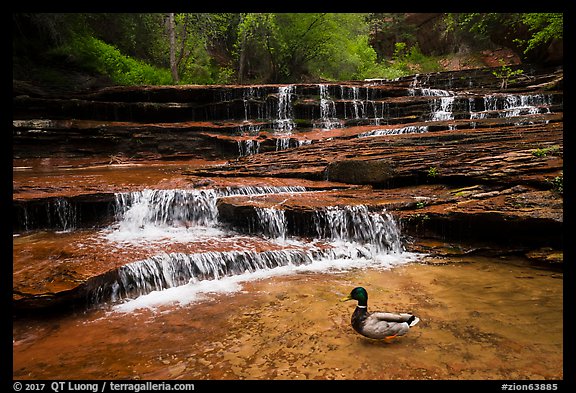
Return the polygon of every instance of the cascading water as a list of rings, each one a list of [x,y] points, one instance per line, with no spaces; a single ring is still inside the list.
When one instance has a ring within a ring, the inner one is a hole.
[[[54,208],[61,226],[64,231],[69,231],[75,229],[77,216],[75,207],[67,199],[61,198],[56,198],[54,202]]]
[[[351,94],[351,98],[353,105],[353,109],[354,119],[358,119],[366,117],[364,101],[360,99],[359,94],[360,96],[360,90],[358,86],[354,86],[350,88]],[[345,116],[346,118],[346,113]]]
[[[284,210],[272,208],[265,208],[257,207],[256,211],[258,222],[258,226],[261,228],[264,235],[271,238],[282,239],[286,239],[287,227],[287,223]]]
[[[293,110],[291,102],[292,96],[294,93],[294,85],[289,85],[287,86],[280,86],[278,89],[278,105],[277,118],[274,122],[274,131],[281,133],[290,133],[295,127],[293,116]]]
[[[529,114],[550,113],[551,95],[536,94],[538,95],[525,95],[495,94],[493,95],[487,95],[483,97],[483,111],[473,111],[474,107],[470,109],[471,118],[477,119],[491,117],[514,117]]]
[[[251,104],[250,106],[251,101],[262,98],[259,95],[260,90],[250,86],[245,90],[242,98],[244,107],[244,121],[247,122],[255,116],[257,118],[261,118],[262,116],[259,105],[258,107],[258,111],[256,115],[253,115],[251,111]]]
[[[280,251],[251,252],[241,251],[219,252],[209,252],[197,254],[168,253],[162,254],[140,261],[136,261],[125,265],[117,270],[117,279],[106,283],[93,290],[89,295],[94,303],[110,300],[114,301],[130,297],[135,297],[147,294],[153,291],[158,291],[183,285],[192,282],[204,280],[216,280],[226,276],[237,275],[262,269],[272,269],[279,266],[308,264],[313,262],[309,254],[296,250],[278,250]]]
[[[72,202],[67,197],[58,197],[49,200],[44,205],[37,208],[29,208],[25,205],[16,213],[19,218],[19,227],[26,231],[41,228],[54,229],[58,231],[69,232],[77,229],[79,218],[79,213],[76,204]]]
[[[285,210],[273,207],[255,207],[255,221],[251,232],[260,234],[271,243],[270,250],[257,250],[253,249],[194,253],[166,252],[118,267],[110,279],[92,289],[88,295],[94,303],[109,301],[115,302],[189,284],[193,285],[204,280],[218,280],[222,278],[272,269],[330,263],[334,266],[359,260],[378,265],[378,260],[388,255],[398,255],[403,252],[398,228],[392,216],[386,212],[372,212],[362,205],[357,206],[329,207],[316,212],[313,221],[317,240],[313,241],[289,237]],[[148,226],[199,226],[216,227],[220,225],[218,221],[217,199],[231,196],[286,192],[306,192],[304,187],[247,187],[195,190],[145,190],[137,192],[117,194],[116,212],[118,221],[115,231],[137,231]],[[235,236],[229,231],[223,231],[220,236],[226,237]]]
[[[237,141],[239,153],[239,157],[242,157],[250,155],[256,154],[259,152],[260,146],[260,142],[256,140],[249,139],[245,139],[243,140],[239,140]]]
[[[452,112],[452,108],[455,98],[452,96],[445,97],[441,97],[432,101],[431,114],[431,121],[438,121],[451,120],[455,118]]]
[[[507,94],[501,93],[484,96],[471,97],[471,93],[466,92],[462,94],[449,90],[427,87],[427,80],[421,81],[417,75],[407,90],[407,96],[427,97],[429,101],[429,112],[422,115],[423,121],[448,121],[468,118],[472,120],[496,117],[505,118],[545,113],[549,113],[553,95],[537,94]],[[378,98],[382,93],[371,84],[334,86],[325,84],[319,84],[317,102],[318,118],[312,119],[312,127],[328,130],[341,127],[346,123],[358,125],[363,124],[390,124],[391,117],[389,100]],[[300,146],[291,135],[297,126],[293,104],[296,96],[310,94],[296,85],[278,86],[275,93],[270,94],[270,88],[248,87],[243,95],[245,125],[239,126],[239,132],[244,136],[255,136],[261,129],[262,125],[251,125],[255,115],[260,121],[267,120],[271,121],[273,131],[276,136],[276,151]],[[257,140],[246,139],[238,142],[239,157],[260,152]],[[411,128],[398,128],[398,133],[413,132]],[[298,106],[312,100],[298,99]],[[274,96],[275,100],[265,101],[268,96]],[[454,129],[457,124],[451,124],[448,129]],[[421,127],[417,132],[423,132]]]
[[[304,192],[307,188],[300,186],[282,186],[276,187],[256,186],[248,187],[229,187],[218,189],[184,190],[179,189],[163,190],[154,190],[148,189],[127,193],[117,193],[115,206],[116,218],[121,226],[127,229],[140,229],[148,225],[212,226],[217,223],[218,211],[216,205],[218,198],[239,195],[256,195],[276,193],[285,193]]]
[[[327,130],[333,129],[341,126],[341,122],[336,118],[336,107],[334,102],[331,98],[328,89],[328,85],[319,84],[320,108],[320,118],[318,122],[317,121],[317,126],[322,129]]]
[[[393,252],[398,253],[402,251],[400,232],[398,227],[395,221],[391,215],[385,211],[380,213],[370,212],[366,206],[362,205],[355,206],[335,207],[328,207],[322,210],[315,212],[315,222],[316,230],[319,236],[334,241],[342,241],[353,242],[372,247],[374,252]]]
[[[379,129],[373,130],[359,134],[358,135],[359,138],[374,136],[390,135],[394,135],[414,133],[421,133],[428,132],[429,126],[418,125],[420,126],[408,126],[399,128],[383,129]]]
[[[178,226],[201,225],[207,226],[212,225],[216,222],[218,212],[216,208],[216,202],[219,195],[216,190],[155,190],[148,189],[129,193],[117,193],[115,209],[118,222],[121,230],[136,230],[141,229],[148,225],[165,225]]]
[[[288,137],[284,137],[282,138],[280,137],[276,139],[276,151],[285,150],[289,148],[290,146],[290,138]]]

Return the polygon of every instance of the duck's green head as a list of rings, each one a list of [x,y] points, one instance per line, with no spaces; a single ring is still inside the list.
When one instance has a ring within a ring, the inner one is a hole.
[[[352,300],[356,300],[358,301],[358,305],[362,306],[366,306],[367,305],[368,297],[367,291],[362,287],[355,287],[348,296],[342,299],[342,301]]]

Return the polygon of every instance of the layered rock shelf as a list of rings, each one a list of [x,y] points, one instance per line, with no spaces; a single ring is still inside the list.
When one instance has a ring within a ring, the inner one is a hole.
[[[169,208],[179,213],[175,219],[187,227],[200,217],[247,236],[241,242],[254,243],[255,253],[242,254],[243,263],[258,264],[280,250],[266,242],[266,238],[290,236],[319,240],[326,238],[321,213],[333,209],[399,224],[402,250],[434,252],[426,241],[453,242],[471,250],[489,247],[524,253],[542,261],[563,249],[563,71],[527,69],[503,91],[491,68],[410,76],[393,81],[377,80],[314,84],[235,86],[114,87],[76,96],[53,96],[14,84],[13,149],[15,162],[49,158],[85,160],[111,170],[130,164],[167,163],[173,160],[205,160],[201,164],[123,186],[110,183],[91,186],[84,182],[64,186],[56,179],[45,185],[40,178],[26,182],[14,177],[14,236],[41,230],[68,231],[74,241],[75,231],[104,229],[118,222],[126,197],[133,203],[143,196],[129,193],[155,188],[166,190],[149,204],[171,203],[169,207],[154,214],[163,218]],[[113,299],[119,292],[116,288],[130,263],[150,264],[150,249],[112,250],[95,263],[90,245],[80,249],[65,249],[57,267],[26,270],[27,257],[15,263],[14,303],[20,309],[34,309],[92,302],[99,297]],[[179,265],[189,268],[202,252],[214,252],[224,260],[237,245],[221,243],[171,244],[162,250],[178,257]],[[290,250],[291,263],[302,263],[328,250],[326,245],[315,245],[314,252],[307,249]],[[186,209],[201,199],[204,204],[198,216]],[[138,280],[132,277],[122,290],[140,289]],[[144,227],[146,220],[135,224]]]

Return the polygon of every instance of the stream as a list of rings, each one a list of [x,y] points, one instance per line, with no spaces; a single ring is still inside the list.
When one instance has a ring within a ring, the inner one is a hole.
[[[48,314],[15,316],[13,322],[13,379],[387,379],[563,379],[563,270],[535,264],[517,256],[431,255],[406,251],[394,237],[380,239],[375,235],[399,230],[377,219],[371,223],[364,214],[340,214],[338,209],[325,213],[333,225],[320,230],[317,240],[284,235],[278,223],[268,222],[262,235],[240,233],[217,224],[213,192],[162,190],[151,191],[151,184],[186,185],[177,175],[183,163],[174,164],[174,178],[170,178],[170,166],[119,166],[110,177],[111,167],[44,170],[54,188],[59,188],[57,172],[71,172],[77,181],[62,180],[72,193],[85,186],[87,180],[108,172],[107,183],[118,189],[127,188],[134,179],[140,179],[142,191],[117,192],[116,221],[106,227],[68,230],[37,230],[18,233],[13,237],[14,273],[21,285],[50,287],[50,283],[36,280],[38,276],[65,286],[66,277],[93,276],[132,261],[119,280],[106,283],[106,288],[116,287],[115,292],[95,291],[89,307]],[[415,313],[422,320],[408,335],[390,344],[358,336],[349,325],[353,304],[338,301],[359,284],[369,289],[369,308]],[[217,186],[217,190],[256,195],[264,192],[315,193],[293,185],[233,187],[229,180]],[[348,232],[340,221],[363,217],[364,235]],[[31,171],[15,171],[15,181],[23,184],[30,180]],[[179,268],[189,272],[169,276]],[[44,178],[35,172],[36,185]],[[226,271],[226,254],[231,257]]]
[[[14,319],[14,379],[378,379],[475,379],[554,380],[563,378],[562,273],[533,267],[520,259],[479,258],[446,259],[438,263],[426,263],[426,258],[392,268],[352,268],[334,271],[303,270],[280,273],[274,277],[227,280],[206,283],[201,294],[191,286],[182,288],[169,296],[158,294],[136,306],[130,303],[60,316]],[[388,344],[360,337],[351,329],[350,320],[354,305],[338,301],[357,285],[364,285],[370,293],[370,308],[414,312],[422,321],[404,337]]]
[[[14,380],[560,380],[564,379],[563,282],[562,252],[545,246],[561,247],[562,197],[552,186],[562,185],[562,73],[536,74],[518,82],[515,90],[502,93],[489,70],[343,83],[241,86],[110,88],[75,99],[15,96],[13,179],[13,340],[12,375]],[[369,310],[414,313],[421,321],[405,336],[386,343],[366,338],[353,331],[350,320],[355,303],[339,301],[358,285],[369,292]],[[512,240],[538,239],[531,250],[556,255],[550,264],[527,258],[527,245],[512,244]],[[470,243],[470,238],[492,231],[485,239],[502,242],[496,247]],[[495,237],[512,229],[522,229],[518,236]],[[539,240],[540,227],[550,232]]]

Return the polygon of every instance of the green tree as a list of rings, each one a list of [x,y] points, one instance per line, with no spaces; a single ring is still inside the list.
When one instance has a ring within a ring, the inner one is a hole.
[[[554,39],[563,39],[563,14],[559,13],[528,13],[521,15],[521,20],[523,24],[525,24],[532,33],[530,37],[525,43],[526,47],[524,52],[527,52],[538,47],[539,46],[547,44]]]
[[[274,14],[266,13],[247,13],[240,15],[240,21],[238,25],[238,37],[236,46],[238,57],[238,82],[243,83],[246,75],[251,73],[253,78],[256,74],[265,79],[275,78],[277,65],[275,55],[277,25]]]
[[[459,14],[446,14],[445,19],[450,30],[454,31],[458,34],[471,33],[474,40],[487,43],[496,36],[500,36],[504,39],[519,46],[524,54],[549,44],[554,39],[563,39],[563,14],[559,13],[461,13]]]
[[[305,78],[347,79],[359,76],[374,64],[376,57],[375,53],[368,43],[368,26],[365,20],[365,14],[325,13],[307,13],[305,14],[277,14],[278,38],[277,54],[279,59],[278,63],[282,65],[280,76],[286,79],[294,80]]]
[[[378,56],[376,61],[380,62],[386,60],[385,54],[393,54],[395,51],[395,44],[399,42],[405,43],[407,47],[411,47],[416,44],[416,29],[415,25],[405,22],[406,17],[404,13],[370,13],[366,15],[365,20],[369,27],[370,36]]]

